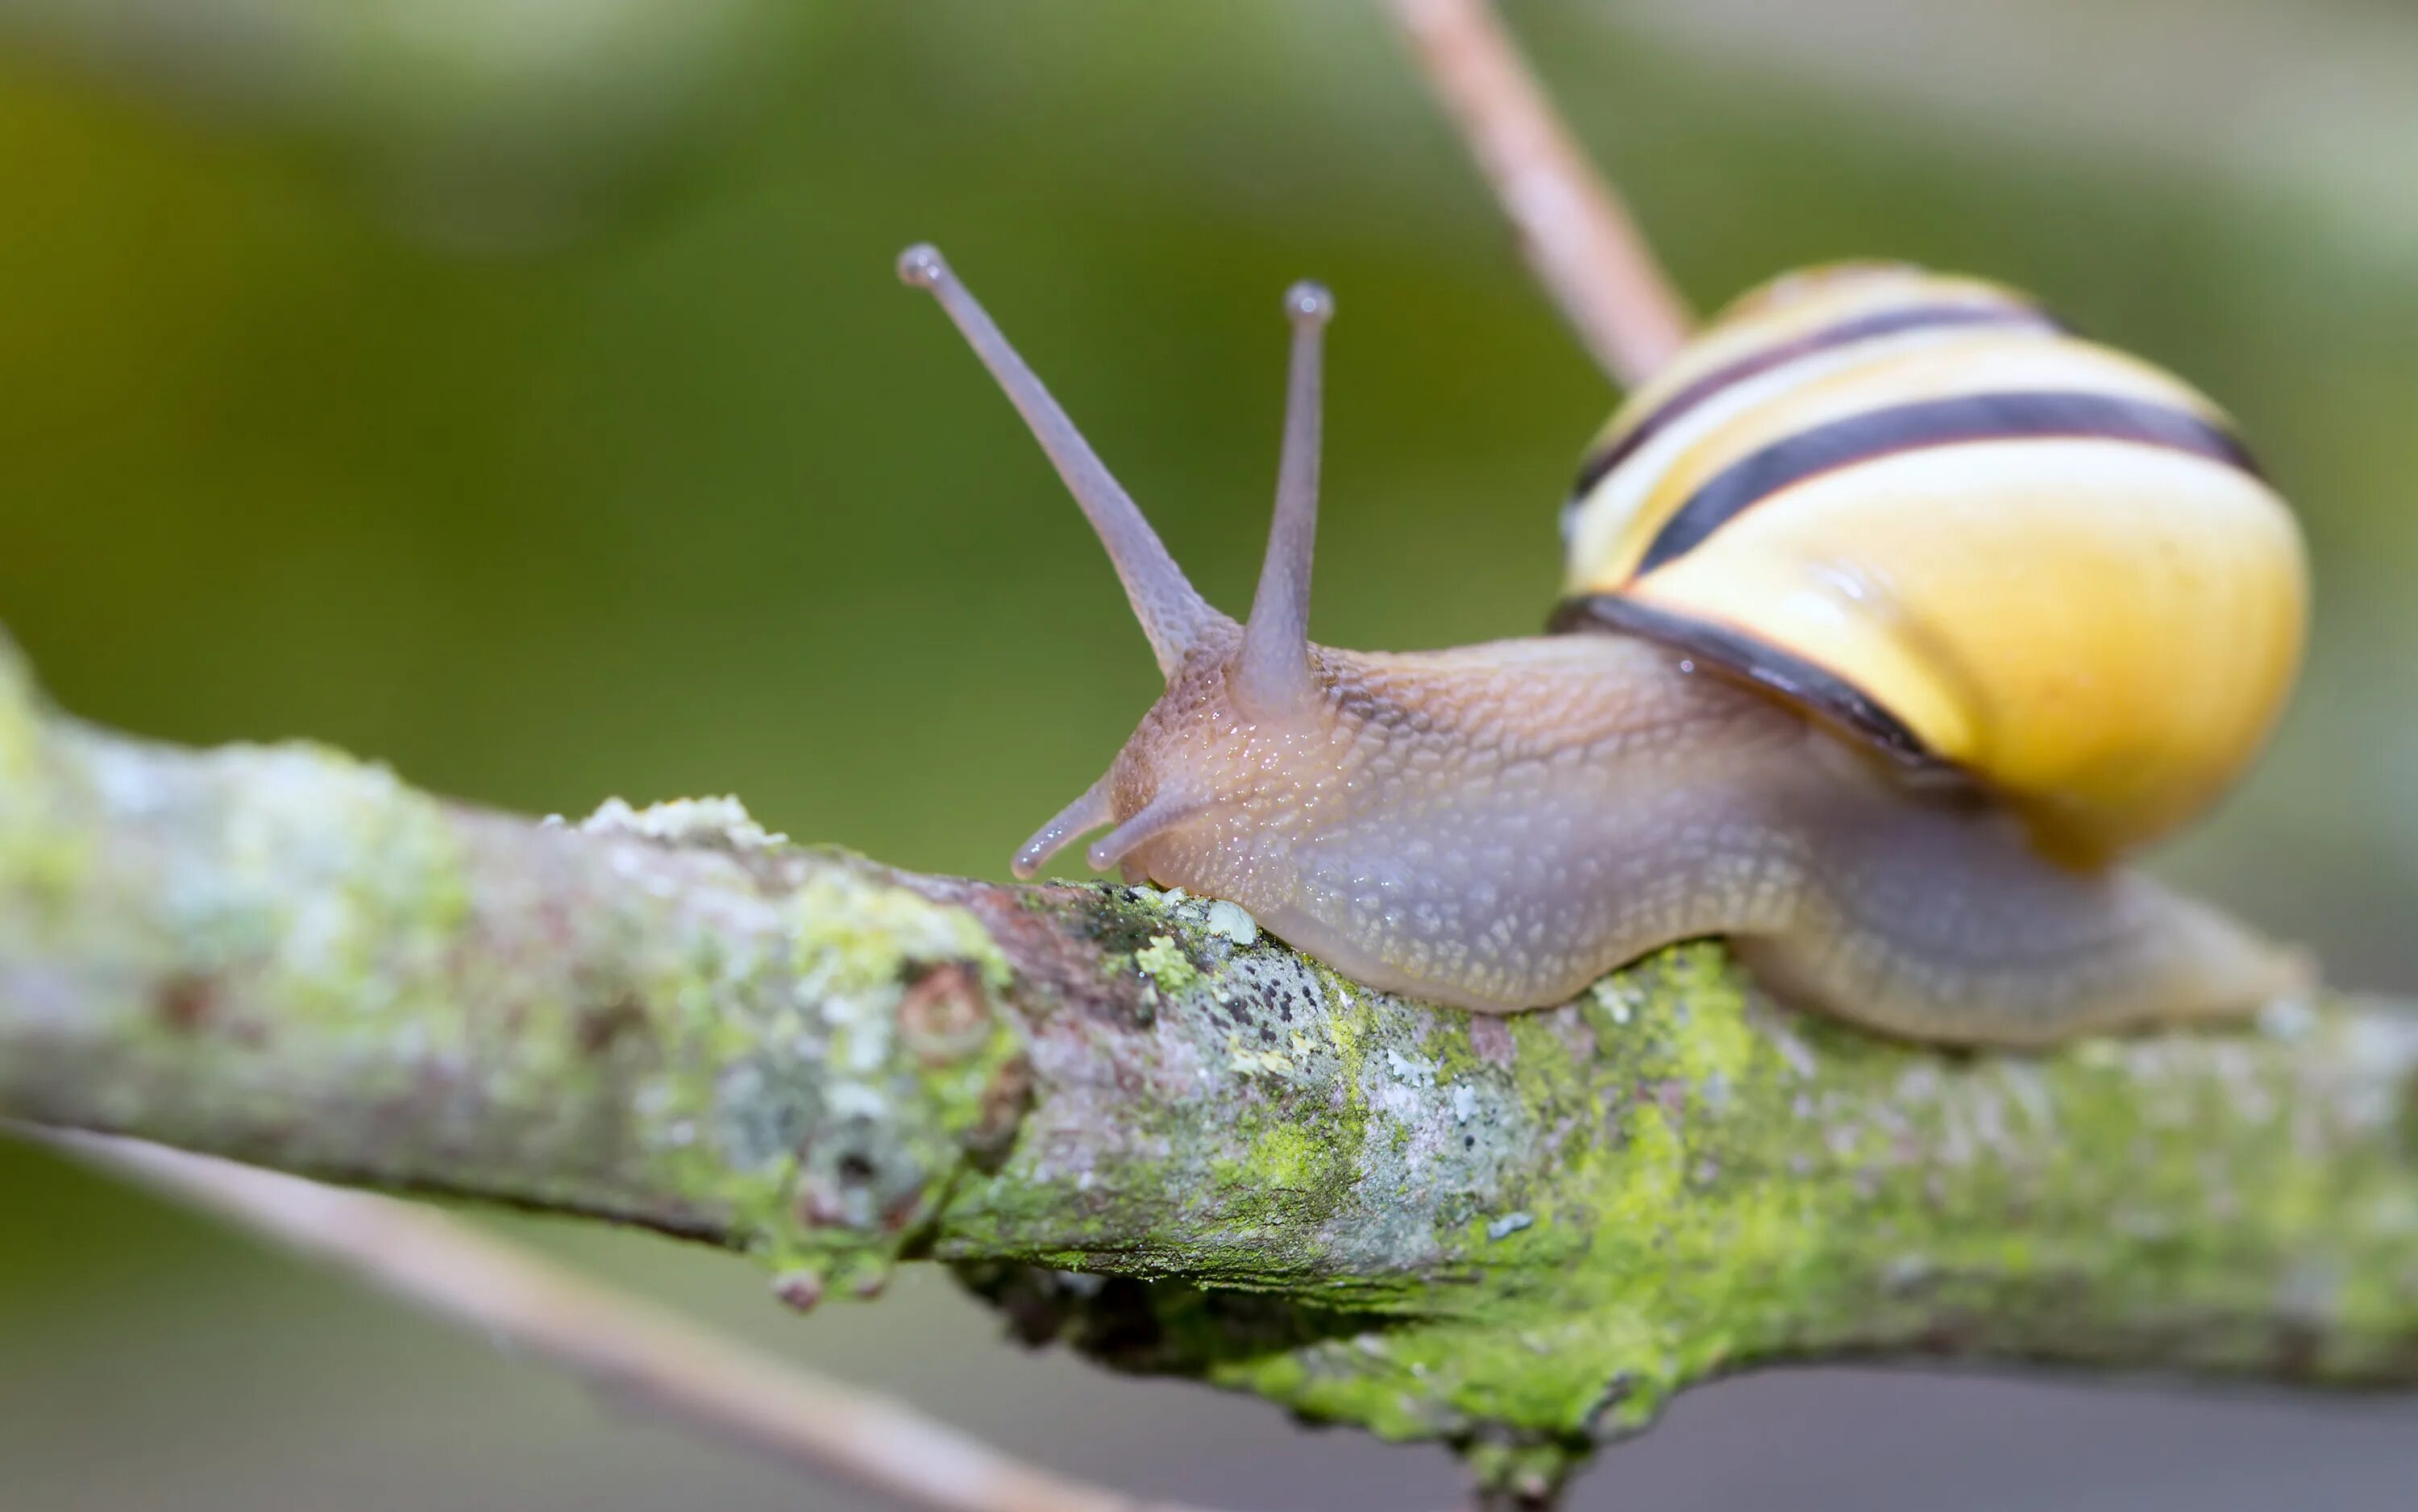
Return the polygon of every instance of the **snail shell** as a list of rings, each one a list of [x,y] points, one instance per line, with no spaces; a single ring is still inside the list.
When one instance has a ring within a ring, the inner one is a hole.
[[[1569,576],[1556,628],[1604,627],[1658,640],[1777,692],[1924,775],[1968,779],[2004,798],[2051,852],[2090,862],[2166,833],[2205,808],[2249,762],[2286,701],[2305,637],[2307,571],[2297,524],[2211,402],[2162,369],[2075,336],[2022,296],[1994,283],[1888,265],[1849,265],[1787,275],[1735,301],[1663,374],[1623,405],[1592,448],[1564,520]]]

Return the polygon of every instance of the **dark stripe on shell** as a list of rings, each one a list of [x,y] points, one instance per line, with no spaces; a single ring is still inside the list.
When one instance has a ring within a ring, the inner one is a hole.
[[[1912,730],[1883,706],[1837,674],[1747,634],[1614,594],[1597,592],[1561,602],[1547,623],[1550,633],[1615,632],[1655,642],[1769,690],[1879,750],[1906,776],[1960,787],[1971,780],[1962,769],[1930,752]]]
[[[1776,345],[1746,355],[1686,385],[1633,426],[1610,447],[1585,461],[1574,486],[1572,499],[1582,499],[1606,476],[1660,431],[1723,390],[1799,358],[1838,347],[1913,330],[1970,326],[2026,327],[2054,332],[2064,328],[2039,309],[2020,305],[1939,304],[1882,311],[1826,327]]]
[[[1662,525],[1635,570],[1640,576],[1685,554],[1752,505],[1798,482],[1858,463],[1921,448],[2009,439],[2107,439],[2157,447],[2200,456],[2260,477],[2256,462],[2231,433],[2188,411],[2147,401],[2083,391],[2019,391],[1966,395],[1886,407],[1817,425],[1782,438],[1729,465],[1706,481]]]

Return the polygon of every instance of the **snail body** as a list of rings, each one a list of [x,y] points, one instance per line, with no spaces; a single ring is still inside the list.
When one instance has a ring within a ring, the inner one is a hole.
[[[1722,935],[1775,992],[1870,1028],[1940,1042],[2038,1044],[2085,1031],[2243,1011],[2303,985],[2299,956],[2111,860],[2197,810],[2246,759],[2280,704],[2297,657],[2303,591],[2297,533],[2211,405],[2155,370],[2074,341],[1994,285],[1871,267],[1800,278],[1743,301],[1614,419],[1565,517],[1571,576],[1555,634],[1419,653],[1365,653],[1310,644],[1306,631],[1318,482],[1321,342],[1332,301],[1312,284],[1291,291],[1292,372],[1275,523],[1249,619],[1238,625],[1193,590],[1143,516],[936,252],[919,246],[901,257],[901,277],[934,293],[1017,405],[1104,542],[1168,684],[1102,779],[1040,830],[1015,858],[1019,877],[1092,830],[1091,864],[1240,904],[1275,933],[1368,985],[1487,1013],[1562,1002],[1606,970],[1678,939]],[[2122,570],[2122,678],[2072,665],[2041,575],[2069,557]],[[2104,451],[2156,509],[2095,542],[2070,496]],[[1908,390],[1928,399],[2066,394],[2064,427],[2041,405],[1982,408],[1912,444],[1886,445]],[[1906,463],[2030,448],[2008,481],[2002,455],[1959,493]],[[1987,590],[1986,613],[2031,618],[1963,634],[1924,618]],[[2043,498],[2047,551],[2024,559],[2026,498]],[[1945,559],[1965,575],[1929,597],[1904,585]],[[1855,515],[1877,495],[1913,506],[1893,527]],[[1821,435],[1863,435],[1862,446],[1771,457]],[[1978,563],[1920,509],[1967,522]],[[1825,508],[1771,528],[1803,496]],[[2105,434],[2120,411],[2139,434]]]

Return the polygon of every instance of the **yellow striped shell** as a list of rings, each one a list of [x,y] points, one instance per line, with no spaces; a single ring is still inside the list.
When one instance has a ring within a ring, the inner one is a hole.
[[[2024,297],[1992,283],[1887,265],[1853,265],[1791,275],[1742,298],[1620,409],[1593,448],[1564,521],[1569,574],[1557,627],[1597,624],[1660,640],[1775,689],[1916,766],[1966,772],[2012,803],[2051,848],[2088,861],[2166,832],[2208,805],[2250,759],[2287,698],[2304,638],[2306,573],[2297,525],[2210,401],[2163,370],[2067,333]]]

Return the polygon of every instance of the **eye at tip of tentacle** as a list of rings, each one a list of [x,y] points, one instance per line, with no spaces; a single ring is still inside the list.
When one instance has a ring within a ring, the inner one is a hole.
[[[1288,316],[1297,323],[1323,325],[1333,319],[1335,312],[1334,298],[1324,285],[1314,281],[1303,281],[1292,285],[1285,297],[1285,309]],[[928,252],[928,248],[917,249]]]
[[[934,288],[950,276],[948,266],[936,247],[927,242],[920,242],[907,248],[899,254],[896,265],[898,275],[902,282],[912,286],[928,289]]]

